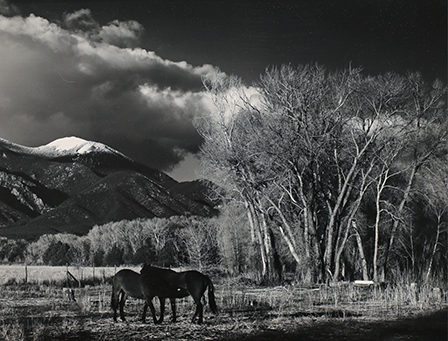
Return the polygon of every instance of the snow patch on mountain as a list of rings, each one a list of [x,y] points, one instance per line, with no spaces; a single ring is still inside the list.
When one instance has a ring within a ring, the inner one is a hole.
[[[105,145],[97,142],[87,141],[83,139],[76,137],[64,137],[56,140],[46,145],[38,147],[34,150],[40,154],[44,154],[53,157],[72,155],[76,155],[92,153],[92,152],[115,153],[122,154]]]
[[[28,147],[19,145],[0,138],[0,146],[2,145],[6,147],[10,150],[21,154],[38,156],[48,158],[53,158],[67,156],[83,155],[93,153],[106,153],[118,155],[127,159],[131,159],[130,158],[106,145],[98,142],[89,141],[73,136],[71,137],[66,137],[58,139],[43,146],[37,147]]]

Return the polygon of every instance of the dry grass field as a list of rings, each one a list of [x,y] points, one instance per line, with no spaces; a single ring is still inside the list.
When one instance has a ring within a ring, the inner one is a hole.
[[[220,314],[215,316],[205,307],[205,322],[201,325],[191,324],[190,319],[194,310],[194,304],[191,298],[178,300],[178,323],[172,324],[169,303],[167,306],[165,320],[161,325],[154,325],[148,314],[146,325],[140,322],[143,300],[129,299],[124,309],[128,321],[113,323],[110,305],[111,286],[108,281],[116,269],[104,269],[104,275],[98,267],[94,273],[99,275],[97,285],[84,285],[73,290],[76,301],[71,300],[64,288],[65,274],[56,280],[36,282],[28,277],[28,284],[20,284],[18,280],[10,280],[0,287],[0,340],[271,340],[447,340],[447,302],[445,292],[428,288],[419,288],[416,292],[406,285],[382,289],[357,287],[347,282],[335,287],[300,288],[292,285],[272,288],[257,288],[238,279],[214,279],[217,302]],[[40,274],[64,271],[68,269],[41,267]],[[5,267],[0,267],[0,272],[3,276]]]
[[[65,266],[48,266],[30,265],[26,266],[13,264],[14,265],[0,265],[0,285],[26,282],[28,283],[41,284],[64,283],[67,279],[67,270],[77,279],[82,282],[88,279],[92,280],[94,278],[99,281],[104,281],[108,278],[112,277],[115,273],[125,267],[87,267]],[[140,267],[127,267],[136,271],[140,271]]]

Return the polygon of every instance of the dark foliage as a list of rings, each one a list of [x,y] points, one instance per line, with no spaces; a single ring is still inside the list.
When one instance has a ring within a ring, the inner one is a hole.
[[[50,245],[43,255],[42,257],[45,264],[55,266],[66,265],[71,262],[69,251],[71,246],[67,244],[60,241],[58,241],[50,244]]]

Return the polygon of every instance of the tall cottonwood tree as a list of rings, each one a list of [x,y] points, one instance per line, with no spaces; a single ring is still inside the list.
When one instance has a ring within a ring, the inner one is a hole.
[[[446,86],[437,80],[429,87],[418,73],[410,73],[405,79],[406,85],[405,108],[404,115],[407,124],[406,133],[402,135],[403,148],[397,166],[401,168],[402,185],[394,207],[395,209],[391,225],[388,232],[388,240],[386,244],[382,265],[382,276],[386,277],[388,270],[390,253],[394,250],[395,242],[406,215],[412,214],[407,204],[412,194],[415,190],[417,177],[425,166],[434,162],[440,165],[439,161],[442,156],[446,155],[446,139],[447,135],[446,122],[447,117],[445,104]]]
[[[225,189],[229,200],[239,200],[246,208],[250,229],[251,243],[253,248],[260,258],[261,267],[260,276],[263,281],[267,283],[279,282],[278,272],[275,268],[276,262],[276,256],[274,236],[267,222],[267,215],[264,208],[263,198],[261,197],[258,189],[262,180],[256,166],[253,162],[254,158],[247,154],[247,133],[244,128],[252,129],[252,124],[246,125],[244,121],[245,117],[237,114],[246,108],[250,104],[244,93],[245,87],[238,78],[217,76],[216,78],[204,80],[204,84],[215,104],[215,110],[213,115],[196,119],[196,125],[205,142],[201,151],[202,156],[204,176]]]
[[[414,136],[415,112],[415,87],[412,82],[417,76],[404,77],[391,73],[374,77],[363,77],[360,69],[346,69],[332,74],[316,64],[294,67],[289,65],[267,70],[257,85],[262,102],[255,105],[240,92],[235,102],[228,93],[236,94],[245,87],[234,79],[231,84],[222,79],[205,83],[219,104],[217,112],[198,122],[198,128],[205,141],[202,147],[202,159],[210,179],[229,189],[235,199],[242,200],[247,208],[252,234],[258,243],[264,273],[275,271],[275,236],[280,236],[301,273],[302,278],[311,281],[338,280],[343,253],[350,237],[356,235],[357,255],[361,259],[363,276],[367,277],[366,265],[369,260],[374,279],[378,280],[380,251],[386,243],[383,235],[393,236],[396,232],[395,222],[389,234],[384,232],[385,221],[395,221],[407,199],[406,194],[409,182],[404,187],[392,186],[393,181],[411,168],[403,159],[409,136]],[[426,104],[426,116],[431,117],[440,112],[440,102],[429,99],[435,92],[444,93],[444,88],[440,87],[432,92],[422,90],[420,102]],[[365,233],[360,233],[358,219],[374,227],[373,248],[365,251]],[[366,203],[374,201],[374,220],[364,213]],[[226,109],[229,103],[233,104],[230,110]]]
[[[448,190],[448,176],[446,170],[438,164],[433,164],[426,167],[424,171],[427,177],[431,177],[432,181],[425,183],[425,186],[422,190],[422,194],[425,198],[427,204],[425,208],[432,218],[434,222],[433,225],[435,230],[433,242],[429,245],[430,253],[428,254],[429,262],[428,261],[425,277],[425,282],[429,281],[431,275],[434,270],[434,266],[437,253],[446,253],[447,245],[446,246],[447,236],[447,222],[446,218],[448,211]]]

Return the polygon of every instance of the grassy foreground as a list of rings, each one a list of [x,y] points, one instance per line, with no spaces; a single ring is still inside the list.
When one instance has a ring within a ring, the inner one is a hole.
[[[178,299],[178,322],[174,324],[170,322],[171,312],[168,304],[164,324],[154,325],[148,314],[146,325],[140,321],[143,304],[142,300],[129,299],[125,308],[127,322],[113,323],[110,305],[111,287],[107,278],[102,283],[73,289],[73,294],[76,301],[72,300],[67,288],[57,282],[20,284],[13,281],[0,286],[0,340],[196,340],[405,340],[447,340],[447,298],[444,290],[427,287],[417,288],[407,285],[384,288],[360,287],[345,282],[333,287],[325,286],[306,288],[294,286],[266,287],[260,288],[240,279],[214,279],[217,302],[221,314],[213,316],[206,305],[204,324],[198,325],[189,323],[194,309],[192,298]]]

